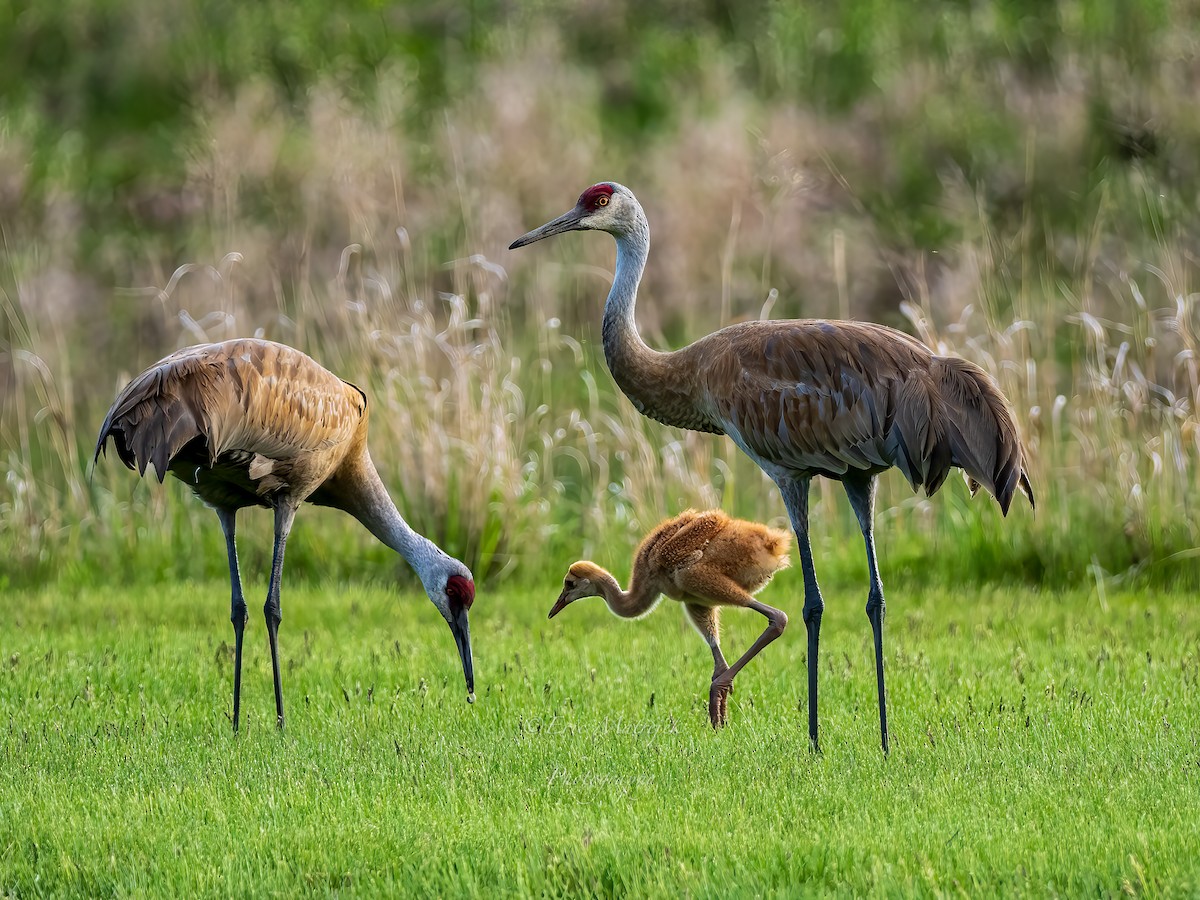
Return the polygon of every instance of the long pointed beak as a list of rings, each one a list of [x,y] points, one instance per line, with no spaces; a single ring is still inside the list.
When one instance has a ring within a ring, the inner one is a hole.
[[[473,703],[475,699],[474,690],[474,681],[473,662],[469,623],[467,610],[465,606],[452,613],[448,623],[453,635],[462,662],[468,695],[468,702]]]
[[[552,619],[568,605],[571,601],[567,594],[566,588],[564,589],[549,612],[548,618]]]
[[[577,206],[566,213],[536,229],[529,232],[517,239],[509,245],[510,250],[519,248],[551,236],[574,230],[579,230],[584,211]]]

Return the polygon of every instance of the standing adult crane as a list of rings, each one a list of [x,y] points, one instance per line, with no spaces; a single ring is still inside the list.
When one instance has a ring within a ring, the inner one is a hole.
[[[291,347],[263,340],[240,339],[186,348],[167,357],[142,372],[117,396],[101,427],[94,455],[97,461],[111,437],[121,462],[142,474],[153,463],[160,484],[169,470],[216,512],[225,535],[232,592],[231,617],[235,635],[233,729],[238,730],[243,633],[248,613],[241,586],[235,538],[236,511],[256,505],[274,510],[273,562],[264,610],[272,661],[278,727],[283,728],[284,716],[277,636],[281,619],[280,588],[285,547],[298,507],[305,501],[347,511],[378,539],[401,555],[415,569],[428,596],[450,627],[463,665],[469,702],[475,697],[468,613],[476,592],[470,569],[409,527],[391,499],[372,462],[367,446],[368,406],[365,393]]]
[[[886,754],[889,746],[883,659],[884,598],[872,535],[877,474],[897,466],[912,486],[934,494],[955,465],[963,470],[973,495],[982,485],[997,499],[1005,515],[1018,488],[1034,504],[1024,451],[1008,402],[983,370],[963,359],[938,356],[906,333],[875,324],[848,321],[784,320],[746,322],[723,328],[677,351],[659,352],[646,345],[638,333],[634,313],[637,291],[650,249],[649,225],[640,203],[628,188],[609,181],[588,187],[571,210],[512,242],[510,250],[572,230],[601,230],[613,235],[617,246],[616,269],[603,316],[602,339],[607,363],[617,384],[641,413],[667,425],[728,436],[778,485],[796,535],[804,582],[810,740],[819,750],[817,703],[819,633],[824,604],[816,577],[808,534],[808,498],[811,479],[819,475],[841,481],[864,536],[870,583],[866,609],[873,633],[882,748]]]

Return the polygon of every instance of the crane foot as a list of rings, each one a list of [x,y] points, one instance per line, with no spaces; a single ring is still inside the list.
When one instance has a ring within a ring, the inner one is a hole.
[[[710,687],[709,712],[711,725],[715,729],[725,726],[728,722],[728,713],[727,702],[733,688],[731,683],[722,683],[715,680]]]

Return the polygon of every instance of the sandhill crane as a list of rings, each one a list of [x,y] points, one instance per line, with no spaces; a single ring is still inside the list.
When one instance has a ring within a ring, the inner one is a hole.
[[[882,747],[888,751],[882,636],[885,605],[873,540],[873,515],[877,475],[896,465],[912,486],[933,494],[954,465],[963,469],[972,493],[982,486],[995,496],[1006,515],[1017,488],[1034,504],[1023,447],[1008,402],[982,369],[962,359],[937,356],[911,336],[885,326],[851,321],[785,320],[746,322],[724,328],[674,352],[658,352],[645,345],[637,330],[634,314],[636,295],[649,252],[649,225],[641,206],[629,188],[609,181],[585,189],[572,210],[513,241],[510,250],[571,230],[601,230],[613,235],[617,246],[616,269],[604,312],[602,338],[607,363],[617,384],[642,414],[668,425],[729,436],[778,485],[797,537],[805,590],[803,614],[808,637],[809,732],[813,748],[819,750],[817,720],[818,645],[823,602],[816,578],[808,535],[808,497],[811,478],[820,475],[841,481],[864,535],[870,582],[866,611],[873,630]]]
[[[285,546],[297,510],[303,501],[347,511],[379,540],[400,554],[416,571],[427,594],[451,628],[462,663],[470,702],[475,699],[468,613],[476,591],[470,569],[409,527],[392,501],[373,464],[367,448],[368,406],[364,391],[334,375],[302,352],[278,343],[250,338],[181,349],[142,372],[118,395],[101,428],[94,455],[97,461],[111,437],[121,462],[142,474],[153,463],[160,484],[169,470],[217,513],[225,536],[232,591],[231,616],[235,635],[233,729],[238,730],[243,632],[248,611],[242,593],[235,539],[236,513],[245,506],[273,508],[275,521],[273,562],[264,612],[271,651],[278,728],[283,728],[284,717],[277,637],[281,617],[280,586]]]
[[[550,619],[579,598],[601,596],[612,613],[623,618],[640,618],[652,610],[662,594],[682,603],[690,621],[710,647],[715,665],[709,693],[709,717],[714,729],[727,722],[727,702],[736,674],[756,655],[783,632],[788,620],[784,612],[755,600],[753,595],[763,588],[778,570],[787,566],[790,534],[757,523],[731,518],[719,509],[698,512],[690,509],[657,525],[642,541],[635,554],[628,591],[623,591],[615,577],[591,561],[577,561],[570,566],[561,593],[549,613]],[[732,666],[727,664],[720,646],[720,609],[723,605],[751,609],[767,617],[768,625],[760,637]]]

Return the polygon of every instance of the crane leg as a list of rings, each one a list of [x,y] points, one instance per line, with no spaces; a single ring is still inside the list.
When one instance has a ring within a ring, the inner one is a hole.
[[[275,526],[273,560],[267,599],[263,609],[269,638],[272,662],[274,687],[277,713],[277,727],[282,729],[284,725],[283,701],[278,650],[278,628],[282,618],[280,602],[280,587],[285,547],[296,513],[296,507],[286,501],[280,501],[275,508]]]
[[[226,542],[231,584],[231,621],[233,625],[235,640],[234,676],[233,693],[233,730],[237,733],[239,725],[242,654],[244,629],[247,618],[247,609],[242,590],[235,537],[236,525],[236,510],[218,509],[217,514],[223,530]]]
[[[768,618],[768,626],[750,648],[736,661],[714,679],[710,688],[710,718],[715,708],[722,718],[719,723],[714,721],[714,727],[724,723],[726,717],[725,710],[728,694],[732,691],[733,680],[743,667],[763,649],[781,635],[786,627],[789,618],[784,612],[752,599],[745,607],[756,611]]]
[[[869,570],[870,584],[866,612],[872,627],[876,670],[879,713],[882,748],[885,755],[889,753],[889,742],[887,720],[883,654],[883,624],[885,613],[885,605],[882,583],[879,575],[873,533],[873,517],[876,487],[876,479],[873,475],[858,479],[843,479],[843,485],[859,523],[864,537]]]
[[[808,642],[807,666],[808,670],[808,701],[810,741],[814,751],[819,753],[818,726],[818,693],[819,635],[824,603],[817,580],[808,533],[808,498],[810,478],[781,481],[779,485],[797,540],[797,548],[801,561],[805,593],[805,601],[802,613],[807,632]]]
[[[692,623],[708,645],[713,655],[714,669],[712,679],[712,684],[728,670],[729,666],[723,655],[719,642],[720,620],[719,607],[687,602],[684,609]],[[732,693],[732,683],[728,689],[715,698],[710,687],[710,697],[709,712],[711,725],[715,728],[725,725],[728,717],[727,708],[728,693]]]

